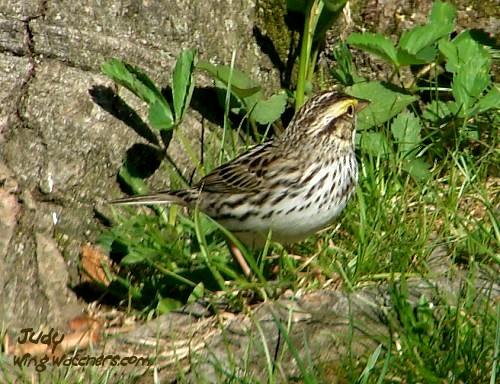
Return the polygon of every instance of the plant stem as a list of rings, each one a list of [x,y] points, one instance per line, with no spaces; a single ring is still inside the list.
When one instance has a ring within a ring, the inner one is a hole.
[[[314,67],[315,63],[310,58],[313,40],[318,20],[324,7],[322,0],[309,1],[306,11],[306,19],[304,25],[304,29],[302,37],[298,79],[295,98],[295,109],[297,110],[302,104],[304,100],[305,87],[309,72],[309,67],[312,66]]]

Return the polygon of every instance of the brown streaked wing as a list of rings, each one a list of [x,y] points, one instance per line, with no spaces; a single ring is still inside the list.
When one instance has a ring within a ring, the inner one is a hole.
[[[198,188],[206,192],[221,193],[249,193],[258,191],[262,189],[264,184],[266,169],[267,165],[276,158],[273,153],[273,143],[270,141],[258,145],[227,163],[215,169],[203,178],[196,184]]]

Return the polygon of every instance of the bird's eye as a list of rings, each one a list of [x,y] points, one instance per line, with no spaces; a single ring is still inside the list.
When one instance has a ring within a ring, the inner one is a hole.
[[[350,107],[349,105],[346,112],[349,117],[353,117],[354,113],[354,108],[351,104]]]

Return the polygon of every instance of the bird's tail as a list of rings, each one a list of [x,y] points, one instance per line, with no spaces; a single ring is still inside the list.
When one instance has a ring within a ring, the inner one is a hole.
[[[138,195],[110,201],[107,202],[107,204],[112,205],[144,205],[167,204],[174,204],[186,206],[189,205],[189,200],[186,199],[190,193],[188,190],[181,190],[177,191],[167,191],[154,193],[143,195]]]

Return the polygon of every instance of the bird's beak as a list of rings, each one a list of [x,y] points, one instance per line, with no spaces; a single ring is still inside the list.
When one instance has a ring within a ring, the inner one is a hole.
[[[368,106],[371,102],[371,101],[363,99],[356,98],[357,102],[357,103],[355,107],[356,111],[356,113],[358,113],[360,112]]]

